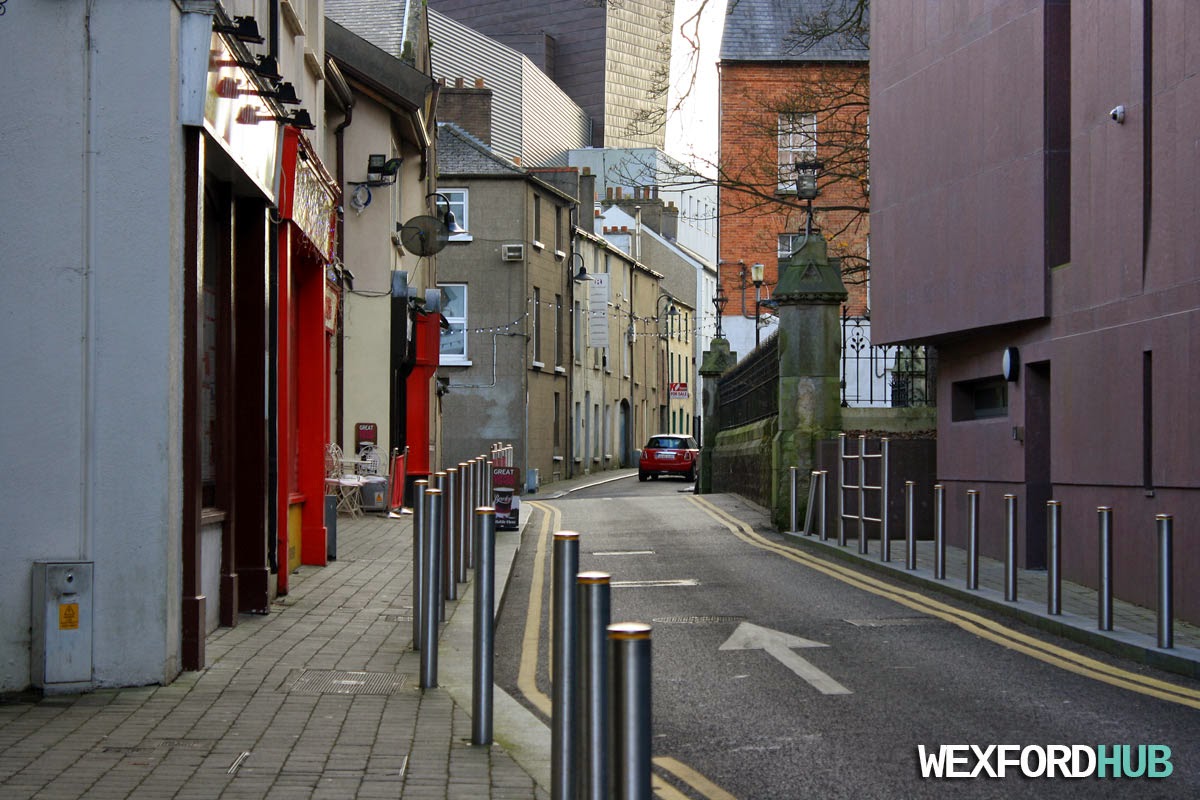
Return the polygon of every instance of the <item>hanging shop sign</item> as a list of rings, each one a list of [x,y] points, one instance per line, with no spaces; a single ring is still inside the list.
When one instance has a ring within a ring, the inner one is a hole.
[[[293,222],[326,262],[331,262],[334,256],[336,221],[336,212],[339,196],[335,183],[304,136],[294,126],[284,126],[282,154],[278,183],[278,204],[281,217]]]

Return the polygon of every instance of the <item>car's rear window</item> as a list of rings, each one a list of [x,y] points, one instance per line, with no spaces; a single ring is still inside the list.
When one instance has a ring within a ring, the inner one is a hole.
[[[685,449],[689,447],[688,439],[679,437],[652,437],[647,446],[648,448],[671,449]]]

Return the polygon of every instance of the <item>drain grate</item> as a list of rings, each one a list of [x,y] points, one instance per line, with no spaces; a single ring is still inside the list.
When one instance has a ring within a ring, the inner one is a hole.
[[[286,690],[292,693],[314,695],[333,694],[389,695],[406,685],[409,678],[408,674],[331,670],[304,670]]]
[[[653,623],[666,624],[675,624],[698,625],[707,624],[740,623],[747,619],[742,616],[717,616],[684,616],[656,618],[652,620]]]
[[[938,623],[942,621],[932,617],[921,616],[919,617],[905,617],[858,619],[847,619],[844,621],[857,627],[869,628],[914,626]]]

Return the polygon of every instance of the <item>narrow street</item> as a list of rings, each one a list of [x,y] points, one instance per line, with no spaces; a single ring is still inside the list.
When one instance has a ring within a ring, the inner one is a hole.
[[[548,708],[547,654],[549,649],[550,535],[561,528],[581,532],[580,569],[611,573],[613,621],[638,620],[653,624],[653,734],[657,792],[663,797],[754,798],[819,797],[1195,797],[1200,791],[1200,684],[1130,664],[947,600],[859,573],[786,543],[770,530],[762,513],[730,495],[695,496],[684,481],[663,481],[618,480],[550,500],[526,502],[532,514],[499,620],[497,681],[535,712]],[[1164,779],[1024,778],[1014,762],[1001,778],[995,751],[982,767],[973,753],[960,767],[984,777],[978,780],[920,778],[918,746],[933,754],[942,745],[1092,746],[1132,745],[1132,771],[1138,771],[1138,744],[1170,747],[1171,774]],[[536,666],[536,689],[518,679]],[[529,649],[529,628],[538,629],[536,654]]]

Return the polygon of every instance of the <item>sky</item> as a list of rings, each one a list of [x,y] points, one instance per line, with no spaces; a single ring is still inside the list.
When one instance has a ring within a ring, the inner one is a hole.
[[[718,129],[718,84],[716,63],[719,57],[720,41],[727,0],[675,0],[675,20],[673,31],[669,108],[673,108],[695,74],[696,83],[684,99],[681,109],[668,115],[666,133],[666,152],[695,166],[703,173],[712,176],[714,171],[703,166],[704,162],[715,163],[717,155]],[[698,24],[694,21],[681,28],[689,17],[701,11]],[[699,44],[698,51],[688,39]]]

